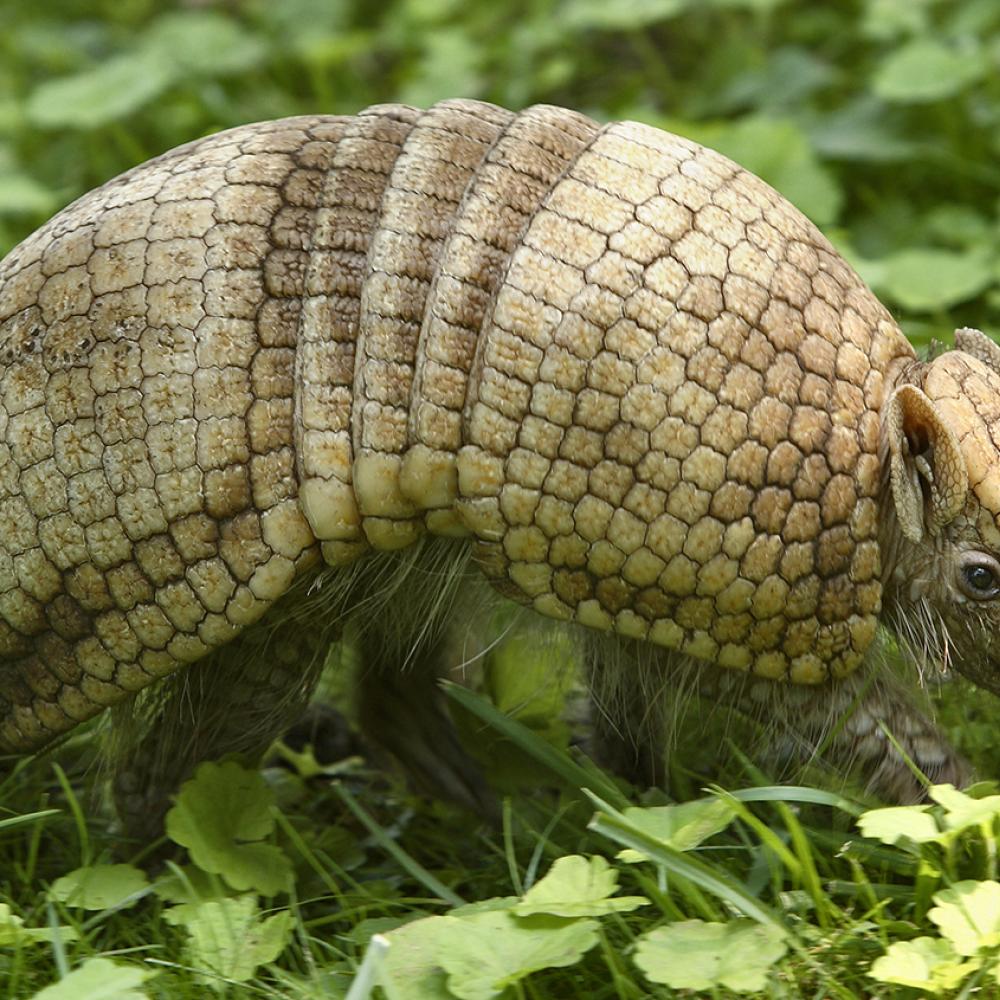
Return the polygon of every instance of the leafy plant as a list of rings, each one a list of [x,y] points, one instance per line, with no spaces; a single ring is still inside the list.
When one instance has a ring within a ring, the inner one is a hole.
[[[86,961],[77,969],[70,972],[57,983],[47,987],[35,994],[33,1000],[79,1000],[83,996],[89,1000],[148,1000],[149,994],[137,988],[156,974],[151,970],[145,970],[130,966],[121,965],[104,958],[94,958]]]
[[[259,773],[248,771],[233,761],[218,764],[209,762],[200,765],[194,779],[183,787],[166,819],[166,834],[176,843],[187,848],[194,864],[204,872],[221,875],[228,886],[237,891],[254,890],[268,897],[289,889],[291,866],[286,856],[276,847],[262,841],[274,832],[275,820],[271,812],[274,796]]]

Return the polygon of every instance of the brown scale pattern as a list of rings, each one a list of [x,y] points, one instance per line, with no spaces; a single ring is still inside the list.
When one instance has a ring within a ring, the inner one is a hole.
[[[377,106],[353,118],[310,117],[246,126],[173,151],[116,179],[62,212],[0,262],[0,749],[27,749],[234,637],[323,557],[332,566],[411,542],[422,532],[473,535],[484,571],[500,589],[541,611],[768,677],[811,683],[852,671],[873,639],[880,607],[878,414],[893,367],[913,354],[889,316],[811,224],[767,186],[726,159],[691,142],[631,122],[600,127],[579,115],[539,106],[515,115],[489,105],[457,100],[424,112],[401,106]]]
[[[419,335],[440,253],[450,232],[463,195],[486,154],[513,116],[510,112],[478,102],[454,100],[441,103],[422,115],[408,136],[387,185],[378,225],[369,251],[363,288],[351,418],[354,453],[354,490],[367,540],[378,550],[402,548],[416,540],[423,526],[416,507],[399,489],[401,461],[408,444],[408,413]]]
[[[877,523],[879,410],[891,361],[913,354],[887,313],[812,225],[762,182],[708,149],[642,126],[624,122],[605,129],[553,190],[515,251],[477,347],[459,464],[460,512],[483,542],[487,573],[542,613],[635,637],[764,676],[811,683],[855,669],[875,634],[881,594]]]
[[[335,119],[310,118],[239,128],[171,152],[81,199],[15,250],[0,267],[0,340],[4,366],[0,379],[3,484],[0,488],[0,746],[33,746],[227,641],[256,619],[319,554],[298,504],[293,423],[295,349],[302,297],[298,278],[308,263],[308,241],[321,185],[343,123]]]

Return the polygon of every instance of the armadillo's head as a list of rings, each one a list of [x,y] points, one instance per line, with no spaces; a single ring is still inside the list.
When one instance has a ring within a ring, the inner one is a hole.
[[[956,669],[980,685],[1000,694],[1000,347],[979,331],[964,329],[956,332],[956,347],[915,370],[915,384],[899,385],[888,399],[883,415],[883,444],[887,450],[888,487],[883,549],[886,554],[886,612],[899,637],[929,658]]]

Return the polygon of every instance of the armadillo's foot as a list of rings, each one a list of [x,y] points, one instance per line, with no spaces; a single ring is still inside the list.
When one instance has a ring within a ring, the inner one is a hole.
[[[321,764],[332,764],[347,758],[364,755],[365,747],[356,730],[342,713],[332,706],[318,701],[308,706],[303,713],[281,736],[282,742],[296,752],[310,748],[316,760]]]
[[[867,789],[878,797],[892,802],[909,803],[925,800],[927,787],[932,784],[949,783],[961,788],[975,780],[971,767],[952,747],[930,719],[913,704],[912,697],[891,674],[885,673],[865,694],[848,717],[836,742],[841,753],[867,780]]]
[[[321,671],[330,639],[319,630],[304,629],[301,623],[288,621],[251,630],[192,666],[185,673],[150,696],[116,710],[112,756],[115,769],[113,791],[124,835],[143,845],[160,836],[171,797],[200,762],[233,755],[252,762],[305,710]]]
[[[838,776],[857,775],[871,793],[888,801],[906,803],[924,799],[928,784],[950,782],[960,787],[972,780],[971,770],[915,701],[913,690],[878,658],[845,679],[817,686],[782,683],[708,665],[677,653],[597,639],[590,642],[591,684],[595,703],[591,752],[603,764],[642,787],[662,783],[672,737],[693,696],[710,705],[713,712],[735,712],[752,720],[762,733],[751,753],[768,772],[787,780],[809,763],[823,764]]]
[[[920,802],[926,799],[928,785],[949,783],[960,789],[972,783],[975,777],[970,765],[949,747],[939,744],[925,747],[912,746],[906,749],[911,762],[920,774],[916,775],[895,751],[886,754],[872,773],[867,788],[874,796],[887,801],[905,804]]]

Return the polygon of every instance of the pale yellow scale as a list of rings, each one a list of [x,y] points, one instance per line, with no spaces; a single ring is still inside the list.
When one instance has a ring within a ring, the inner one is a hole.
[[[301,505],[330,565],[350,563],[368,548],[353,487],[353,454],[351,421],[362,288],[367,274],[369,249],[380,218],[385,189],[404,144],[422,113],[400,105],[377,106],[347,121],[325,180],[311,241],[310,259],[306,275],[296,362],[296,439]]]

